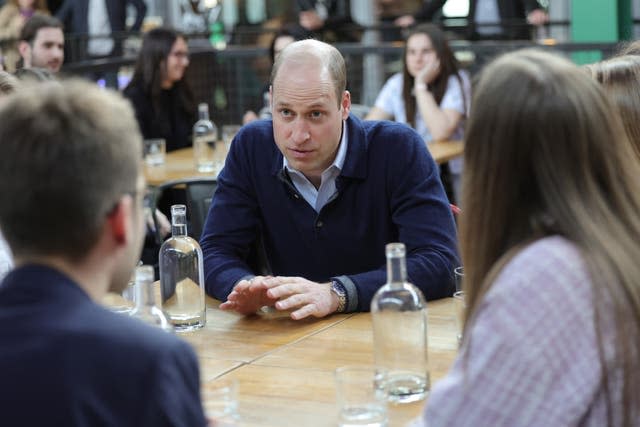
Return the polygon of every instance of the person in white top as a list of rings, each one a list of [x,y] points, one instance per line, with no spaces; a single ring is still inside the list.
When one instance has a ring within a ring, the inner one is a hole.
[[[410,125],[421,135],[426,143],[439,140],[459,140],[463,138],[463,130],[465,119],[468,115],[471,92],[469,79],[466,73],[460,71],[459,65],[441,29],[434,25],[426,24],[415,27],[408,35],[405,47],[403,72],[393,75],[384,85],[366,119],[371,120],[393,120]],[[463,166],[459,160],[451,163],[451,172],[453,176],[456,199],[460,199],[460,174]]]

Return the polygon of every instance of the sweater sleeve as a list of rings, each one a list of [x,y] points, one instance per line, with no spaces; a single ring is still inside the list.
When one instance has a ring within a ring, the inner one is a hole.
[[[414,130],[402,125],[393,124],[393,133],[385,132],[377,136],[388,152],[385,156],[388,165],[384,166],[390,216],[390,220],[398,230],[398,241],[405,244],[407,253],[407,269],[408,279],[421,290],[428,300],[450,296],[452,292],[452,271],[458,265],[456,229],[450,207],[439,176],[439,170],[421,138]],[[358,290],[358,311],[368,311],[373,296],[382,283],[386,283],[386,268],[383,264],[378,269],[349,276]],[[391,125],[383,125],[382,129]],[[406,144],[398,143],[406,140]]]
[[[247,131],[241,130],[236,136],[225,161],[225,165],[218,177],[218,185],[207,218],[200,241],[204,257],[205,285],[207,294],[224,302],[235,284],[243,278],[254,274],[247,262],[258,233],[260,217],[258,203],[249,178],[252,175],[246,160],[246,143],[243,139]]]
[[[473,318],[467,326],[462,346],[453,367],[446,377],[435,384],[424,414],[426,425],[433,426],[459,425],[464,426],[606,425],[605,419],[595,423],[585,422],[587,416],[597,416],[600,407],[594,404],[600,386],[601,372],[594,326],[594,314],[589,277],[577,250],[571,244],[559,237],[549,237],[541,240],[524,249],[507,264],[479,305]]]

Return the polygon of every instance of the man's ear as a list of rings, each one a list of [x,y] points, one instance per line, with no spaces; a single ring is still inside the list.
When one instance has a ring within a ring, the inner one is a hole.
[[[351,107],[351,100],[350,93],[347,89],[343,93],[341,102],[342,112],[342,120],[346,120],[349,115],[349,114]]]
[[[133,208],[133,198],[129,195],[123,195],[109,215],[107,220],[109,231],[114,240],[119,244],[126,244],[130,238],[131,228],[130,220]]]
[[[18,45],[18,50],[20,55],[23,59],[25,68],[30,67],[31,65],[31,47],[29,43],[25,41],[20,41]]]

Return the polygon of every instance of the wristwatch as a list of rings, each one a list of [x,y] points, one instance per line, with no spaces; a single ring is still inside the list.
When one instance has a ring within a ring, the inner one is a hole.
[[[332,280],[331,283],[330,289],[338,298],[338,306],[335,312],[341,313],[345,311],[347,303],[347,295],[345,287],[340,282],[336,280]]]

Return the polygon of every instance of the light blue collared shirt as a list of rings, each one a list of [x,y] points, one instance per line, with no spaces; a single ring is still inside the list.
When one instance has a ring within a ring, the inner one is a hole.
[[[497,3],[497,0],[480,0],[476,2],[475,19],[475,23],[482,24],[497,23],[501,20]],[[488,35],[498,34],[502,33],[502,29],[500,26],[492,25],[490,26],[477,26],[476,31],[480,34],[489,36]]]
[[[343,121],[341,141],[334,161],[321,175],[321,183],[318,189],[300,172],[292,168],[285,157],[283,157],[283,166],[288,172],[292,182],[296,189],[315,211],[319,213],[336,191],[336,179],[339,175],[343,167],[346,156],[348,141],[346,129],[346,123]]]

